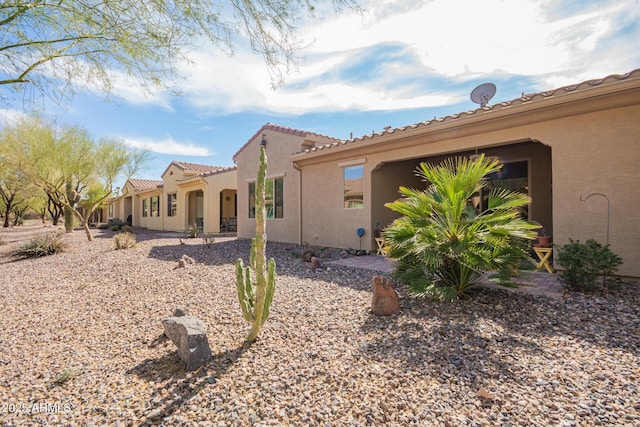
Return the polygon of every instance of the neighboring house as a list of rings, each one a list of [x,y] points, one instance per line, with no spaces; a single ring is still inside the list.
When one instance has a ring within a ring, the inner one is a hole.
[[[290,160],[290,154],[312,147],[338,142],[339,140],[314,133],[296,130],[272,124],[266,124],[245,143],[233,157],[234,162],[238,165],[237,185],[238,193],[238,237],[245,238],[255,237],[255,216],[254,193],[260,154],[259,147],[264,138],[268,160],[266,201],[268,222],[267,226],[270,240],[284,242],[299,242],[302,228],[301,206],[303,198],[301,191],[300,172]]]
[[[531,220],[539,221],[557,245],[567,243],[570,238],[583,241],[592,238],[604,243],[608,237],[612,250],[623,257],[624,263],[618,272],[623,275],[640,276],[640,106],[640,69],[623,75],[616,75],[539,93],[457,114],[347,140],[341,140],[267,123],[233,157],[237,165],[238,213],[238,238],[250,238],[255,232],[254,208],[251,196],[258,167],[260,142],[265,138],[269,163],[267,175],[272,182],[267,229],[269,240],[323,246],[374,249],[373,231],[379,221],[384,228],[397,216],[383,205],[398,198],[400,185],[423,189],[426,185],[413,174],[420,162],[436,163],[452,156],[472,156],[482,153],[500,158],[504,164],[503,172],[491,178],[491,186],[507,187],[528,193],[533,198],[526,213]],[[581,201],[592,193],[604,193],[610,201],[610,218],[605,197],[599,196]],[[480,194],[472,200],[478,207],[484,207],[484,195]],[[361,241],[355,232],[360,226],[367,231]]]
[[[218,233],[222,231],[234,231],[236,226],[236,168],[205,165],[185,162],[173,161],[163,173],[161,181],[130,178],[126,183],[121,195],[111,201],[108,213],[109,218],[118,218],[124,221],[130,219],[133,226],[158,230],[183,231],[190,226],[194,226],[204,233]]]

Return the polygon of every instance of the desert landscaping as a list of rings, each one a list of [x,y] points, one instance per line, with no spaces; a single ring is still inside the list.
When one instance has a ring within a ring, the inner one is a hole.
[[[40,258],[13,260],[8,253],[35,234],[54,231],[52,227],[34,223],[0,231],[0,298],[3,315],[0,336],[0,426],[100,426],[104,425],[267,426],[636,426],[640,424],[640,289],[634,284],[623,285],[604,296],[569,293],[558,299],[496,289],[476,289],[470,296],[452,304],[408,297],[399,285],[401,313],[392,317],[375,316],[371,310],[373,271],[332,265],[323,260],[323,268],[314,270],[300,258],[301,246],[268,242],[267,255],[277,260],[277,284],[270,316],[253,345],[242,344],[250,326],[242,318],[235,287],[235,259],[248,257],[249,241],[220,236],[208,246],[202,239],[178,239],[182,234],[136,230],[137,248],[115,251],[112,230],[92,230],[96,240],[88,242],[81,229],[63,237],[71,243],[67,252]],[[186,372],[174,344],[163,336],[162,320],[170,316],[178,306],[205,322],[213,360],[196,371]],[[179,268],[178,260],[185,254],[196,262]]]

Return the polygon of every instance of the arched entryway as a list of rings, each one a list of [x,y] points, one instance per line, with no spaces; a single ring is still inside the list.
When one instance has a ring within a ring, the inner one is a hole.
[[[233,189],[224,189],[219,193],[220,199],[219,211],[220,213],[220,231],[222,232],[226,231],[233,232],[237,232],[237,190]]]
[[[187,193],[187,226],[195,226],[201,233],[204,229],[204,194],[202,190],[196,190]]]

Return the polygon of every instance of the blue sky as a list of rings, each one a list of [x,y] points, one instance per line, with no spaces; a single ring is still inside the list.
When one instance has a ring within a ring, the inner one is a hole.
[[[103,95],[79,91],[76,97],[62,105],[53,105],[46,100],[33,102],[46,114],[86,128],[97,137],[118,137],[130,145],[150,149],[153,158],[137,178],[157,179],[172,160],[226,166],[233,165],[232,155],[263,125],[269,122],[344,139],[382,130],[386,126],[397,127],[476,108],[469,98],[470,91],[480,83],[493,82],[498,88],[490,104],[513,99],[524,93],[538,92],[609,75],[625,73],[640,67],[640,6],[637,0],[435,0],[429,1],[367,0],[361,3],[367,10],[363,16],[348,10],[300,23],[298,35],[305,43],[304,59],[277,90],[272,88],[269,74],[260,56],[254,55],[240,42],[234,56],[229,57],[213,47],[192,52],[193,66],[184,66],[181,71],[189,76],[178,84],[183,96],[177,97],[162,91],[145,96],[124,77],[115,82],[112,101],[106,102]],[[1,106],[0,114],[5,121],[25,112],[26,102]]]

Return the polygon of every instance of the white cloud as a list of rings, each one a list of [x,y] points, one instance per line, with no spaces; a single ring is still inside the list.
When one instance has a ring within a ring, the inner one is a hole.
[[[215,154],[206,147],[200,147],[188,142],[176,142],[170,135],[165,138],[160,140],[147,138],[118,137],[127,145],[135,148],[148,150],[155,153],[188,156],[210,156]]]
[[[468,88],[459,89],[466,81],[497,76],[526,77],[541,89],[630,70],[639,59],[634,39],[616,39],[615,45],[603,50],[603,41],[615,31],[622,16],[640,17],[640,8],[618,2],[606,2],[580,10],[581,5],[550,0],[488,0],[484,1],[446,0],[408,2],[404,0],[379,0],[362,16],[348,10],[319,21],[305,21],[299,35],[309,45],[303,52],[307,59],[287,79],[284,85],[276,90],[271,89],[269,74],[262,58],[237,45],[236,55],[229,57],[213,46],[191,54],[196,67],[184,65],[180,71],[189,76],[180,88],[186,101],[201,113],[231,113],[258,111],[279,114],[294,114],[355,109],[363,111],[433,107],[457,103],[467,96]],[[113,92],[134,104],[155,104],[171,111],[170,101],[166,93],[159,92],[147,97],[123,75],[116,80]],[[375,73],[349,78],[350,68],[357,57],[366,68],[365,57],[376,68]],[[375,55],[376,46],[398,46],[404,55],[392,59]],[[447,89],[429,81],[451,81]]]
[[[20,119],[24,119],[27,115],[22,111],[14,109],[0,109],[0,127],[5,126],[10,126],[16,124]]]

